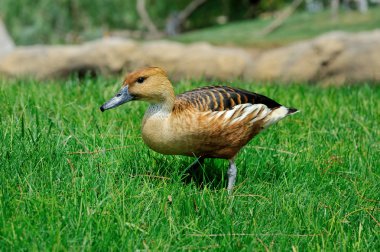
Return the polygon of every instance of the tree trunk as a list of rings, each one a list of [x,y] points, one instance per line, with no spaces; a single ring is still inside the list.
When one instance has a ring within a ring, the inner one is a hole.
[[[145,6],[145,0],[137,0],[137,6],[136,4],[137,11],[139,15],[144,26],[148,29],[149,33],[153,34],[155,35],[159,33],[157,28],[151,20]]]
[[[362,13],[364,13],[368,12],[368,4],[367,0],[357,0],[357,4],[358,10]]]
[[[178,34],[182,32],[183,26],[185,22],[191,15],[195,10],[207,1],[208,0],[192,0],[185,8],[185,9],[178,13],[173,13],[168,17],[165,30],[167,35],[172,36],[178,35]]]
[[[0,18],[0,59],[4,57],[13,50],[15,46],[13,41],[8,33],[6,28],[4,24]]]
[[[275,30],[279,28],[286,20],[298,7],[303,1],[304,0],[294,0],[289,7],[288,7],[279,14],[277,18],[266,27],[262,30],[261,35],[264,36],[265,36],[271,33]]]
[[[331,14],[333,19],[337,19],[339,8],[340,5],[339,0],[331,0],[330,7],[331,5]]]

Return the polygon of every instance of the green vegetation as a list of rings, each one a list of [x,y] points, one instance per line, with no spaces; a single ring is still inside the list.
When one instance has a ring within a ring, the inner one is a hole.
[[[297,13],[290,17],[285,22],[281,28],[266,36],[262,36],[260,32],[273,21],[273,18],[265,18],[248,21],[242,21],[195,31],[186,33],[175,38],[179,42],[193,42],[204,41],[219,45],[225,44],[243,46],[251,46],[265,48],[284,45],[300,40],[312,38],[327,32],[338,30],[340,31],[355,32],[377,29],[380,29],[380,8],[372,8],[366,15],[356,12],[347,11],[341,12],[336,20],[332,19],[330,12],[325,12],[314,14],[303,12]]]
[[[187,184],[182,181],[183,171],[193,159],[179,156],[164,156],[151,151],[144,145],[140,136],[140,125],[146,104],[134,102],[101,114],[98,107],[118,90],[113,80],[99,78],[41,83],[34,81],[0,81],[0,250],[120,250],[125,251],[144,250],[207,250],[234,251],[242,249],[246,251],[271,249],[278,250],[376,251],[380,246],[379,234],[380,230],[380,167],[379,150],[380,86],[365,86],[330,88],[295,85],[286,86],[256,85],[237,82],[232,85],[265,94],[284,104],[301,109],[301,113],[288,118],[256,137],[240,154],[237,160],[238,180],[234,196],[230,197],[225,190],[227,162],[222,160],[208,161],[205,168],[203,187],[193,182]],[[201,81],[183,82],[176,86],[176,91],[182,91],[206,84]]]
[[[340,30],[354,32],[380,28],[380,7],[372,7],[367,14],[362,14],[355,11],[341,10],[337,19],[333,20],[329,11],[314,14],[303,12],[301,6],[299,12],[291,16],[281,28],[265,37],[260,35],[260,31],[273,20],[273,11],[279,11],[292,0],[253,1],[241,0],[208,0],[205,4],[198,8],[185,23],[185,30],[192,31],[172,39],[183,42],[196,42],[200,40],[216,44],[244,46],[267,47],[282,45],[302,39],[310,38],[329,31]],[[11,35],[18,45],[27,45],[39,43],[49,44],[66,43],[77,43],[105,36],[113,31],[122,31],[141,30],[145,29],[136,10],[136,0],[83,0],[79,1],[67,0],[54,1],[48,0],[25,1],[21,0],[1,0],[0,5],[0,15],[4,20]],[[189,0],[165,1],[145,0],[148,12],[152,20],[160,30],[164,30],[166,21],[169,16],[184,9],[190,1]],[[224,25],[217,25],[218,21],[222,17],[231,22]],[[328,6],[327,2],[323,3]]]
[[[22,0],[0,0],[0,17],[4,18],[10,32],[17,44],[25,45],[39,43],[74,43],[101,37],[114,30],[141,30],[145,29],[136,10],[136,0],[82,0],[78,1],[70,0],[61,0],[57,1],[43,0],[26,1]],[[292,0],[275,0],[252,3],[246,0],[208,0],[190,16],[185,25],[184,29],[195,29],[215,25],[219,16],[224,15],[231,21],[256,17],[260,13],[264,11],[274,11]],[[147,10],[152,20],[159,29],[164,30],[166,21],[169,16],[182,10],[192,1],[188,0],[163,1],[151,0],[145,0]]]

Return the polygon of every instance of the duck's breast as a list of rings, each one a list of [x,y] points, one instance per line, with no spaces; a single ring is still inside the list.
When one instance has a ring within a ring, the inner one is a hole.
[[[175,114],[169,114],[165,116],[157,114],[151,115],[147,113],[144,119],[142,129],[142,136],[145,143],[153,150],[163,154],[183,155],[187,155],[191,156],[198,155],[204,144],[211,141],[207,138],[212,138],[209,131],[209,125],[202,121],[200,113],[194,112]]]

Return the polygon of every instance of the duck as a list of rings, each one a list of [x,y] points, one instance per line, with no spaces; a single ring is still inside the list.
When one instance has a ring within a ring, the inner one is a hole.
[[[145,67],[132,72],[125,77],[121,88],[118,93],[99,108],[103,112],[131,101],[144,101],[150,104],[146,111],[142,120],[142,139],[149,148],[159,153],[167,155],[179,155],[195,157],[195,161],[191,166],[203,165],[205,159],[212,158],[225,159],[229,161],[229,166],[227,172],[227,189],[230,194],[233,189],[237,175],[237,170],[235,159],[240,150],[255,136],[263,130],[292,114],[296,113],[299,109],[286,107],[263,95],[245,90],[227,86],[208,86],[202,87],[176,95],[171,82],[166,71],[159,67]]]

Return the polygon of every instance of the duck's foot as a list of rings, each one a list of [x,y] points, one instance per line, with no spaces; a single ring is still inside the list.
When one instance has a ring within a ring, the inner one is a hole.
[[[186,168],[185,173],[187,176],[184,177],[185,182],[191,182],[191,179],[196,180],[194,181],[199,182],[201,178],[200,174],[199,173],[199,168],[201,168],[204,163],[205,158],[203,157],[199,157],[191,164]]]
[[[234,186],[235,184],[237,172],[237,168],[235,164],[234,159],[230,159],[229,162],[229,168],[227,172],[228,178],[228,184],[227,189],[229,194],[231,194]]]

